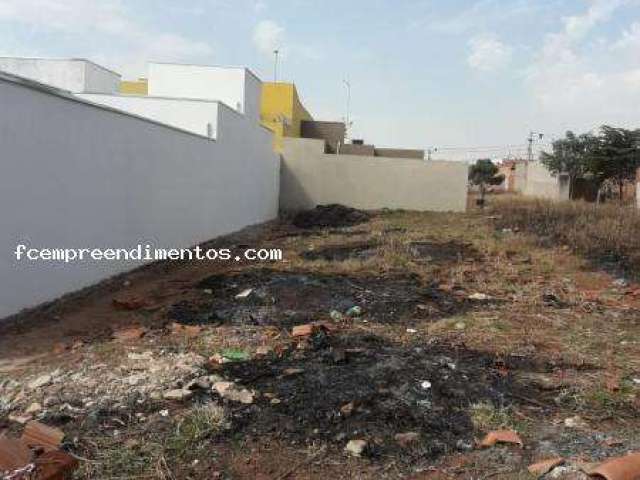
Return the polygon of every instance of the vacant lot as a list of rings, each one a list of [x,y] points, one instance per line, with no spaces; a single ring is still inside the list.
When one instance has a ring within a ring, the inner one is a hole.
[[[81,458],[78,478],[205,478],[316,479],[327,478],[529,479],[528,464],[560,455],[568,461],[552,478],[584,478],[579,466],[640,449],[640,290],[634,283],[601,267],[576,230],[564,237],[559,227],[535,227],[555,212],[547,204],[517,204],[491,211],[457,214],[383,213],[353,216],[353,226],[334,227],[324,216],[321,229],[312,222],[278,222],[217,241],[216,246],[282,247],[286,261],[267,263],[197,263],[151,266],[29,314],[0,329],[0,428],[20,432],[19,417],[27,415],[61,428],[66,433],[65,448]],[[479,449],[477,441],[492,429],[516,429],[525,445]],[[358,458],[343,449],[353,439],[367,442]],[[313,323],[317,326],[307,336],[293,336],[294,328]],[[565,216],[554,224],[573,225]]]

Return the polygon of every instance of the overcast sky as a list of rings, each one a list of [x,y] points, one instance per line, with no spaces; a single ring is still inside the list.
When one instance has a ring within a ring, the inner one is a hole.
[[[0,55],[59,57],[86,57],[120,72],[126,77],[144,76],[146,60],[248,66],[264,80],[273,79],[273,48],[282,50],[281,78],[295,82],[307,108],[317,119],[343,119],[346,110],[345,77],[352,83],[353,135],[382,146],[437,147],[441,158],[472,158],[522,152],[529,131],[544,132],[549,140],[569,129],[580,132],[605,124],[640,127],[640,0],[191,0],[182,2],[171,0],[0,0]]]

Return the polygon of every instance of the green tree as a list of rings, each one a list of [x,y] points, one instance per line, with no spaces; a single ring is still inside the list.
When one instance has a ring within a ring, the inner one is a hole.
[[[613,182],[618,188],[620,201],[622,200],[623,188],[626,182],[633,181],[636,175],[636,170],[640,164],[640,130],[631,130],[604,125],[600,129],[599,135],[590,150],[588,170],[596,177],[601,187],[607,181]]]
[[[591,155],[598,138],[588,133],[577,136],[571,131],[567,131],[564,138],[553,141],[552,146],[552,153],[542,152],[540,158],[542,164],[552,173],[557,175],[562,174],[568,175],[569,181],[569,198],[573,197],[573,190],[576,179],[582,177],[588,172],[591,165]]]
[[[499,168],[489,159],[478,159],[475,164],[470,167],[469,172],[469,179],[472,184],[478,186],[480,191],[480,204],[484,206],[484,201],[487,185],[498,185],[504,181],[504,175],[498,174]]]

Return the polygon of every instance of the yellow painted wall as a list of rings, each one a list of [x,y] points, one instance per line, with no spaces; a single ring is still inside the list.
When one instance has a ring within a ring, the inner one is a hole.
[[[142,95],[148,95],[148,82],[146,78],[142,78],[136,81],[121,81],[119,89],[121,94]]]
[[[262,124],[274,132],[274,150],[282,151],[282,137],[300,137],[301,120],[312,120],[311,116],[301,103],[294,84],[288,83],[282,83],[264,82],[262,89],[261,112],[261,120]]]

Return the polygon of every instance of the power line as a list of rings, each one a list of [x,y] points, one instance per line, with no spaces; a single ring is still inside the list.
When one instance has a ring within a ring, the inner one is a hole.
[[[481,150],[496,149],[515,148],[520,147],[525,148],[528,146],[525,144],[508,144],[504,145],[482,146],[467,146],[461,147],[463,146],[437,147],[441,150]]]

